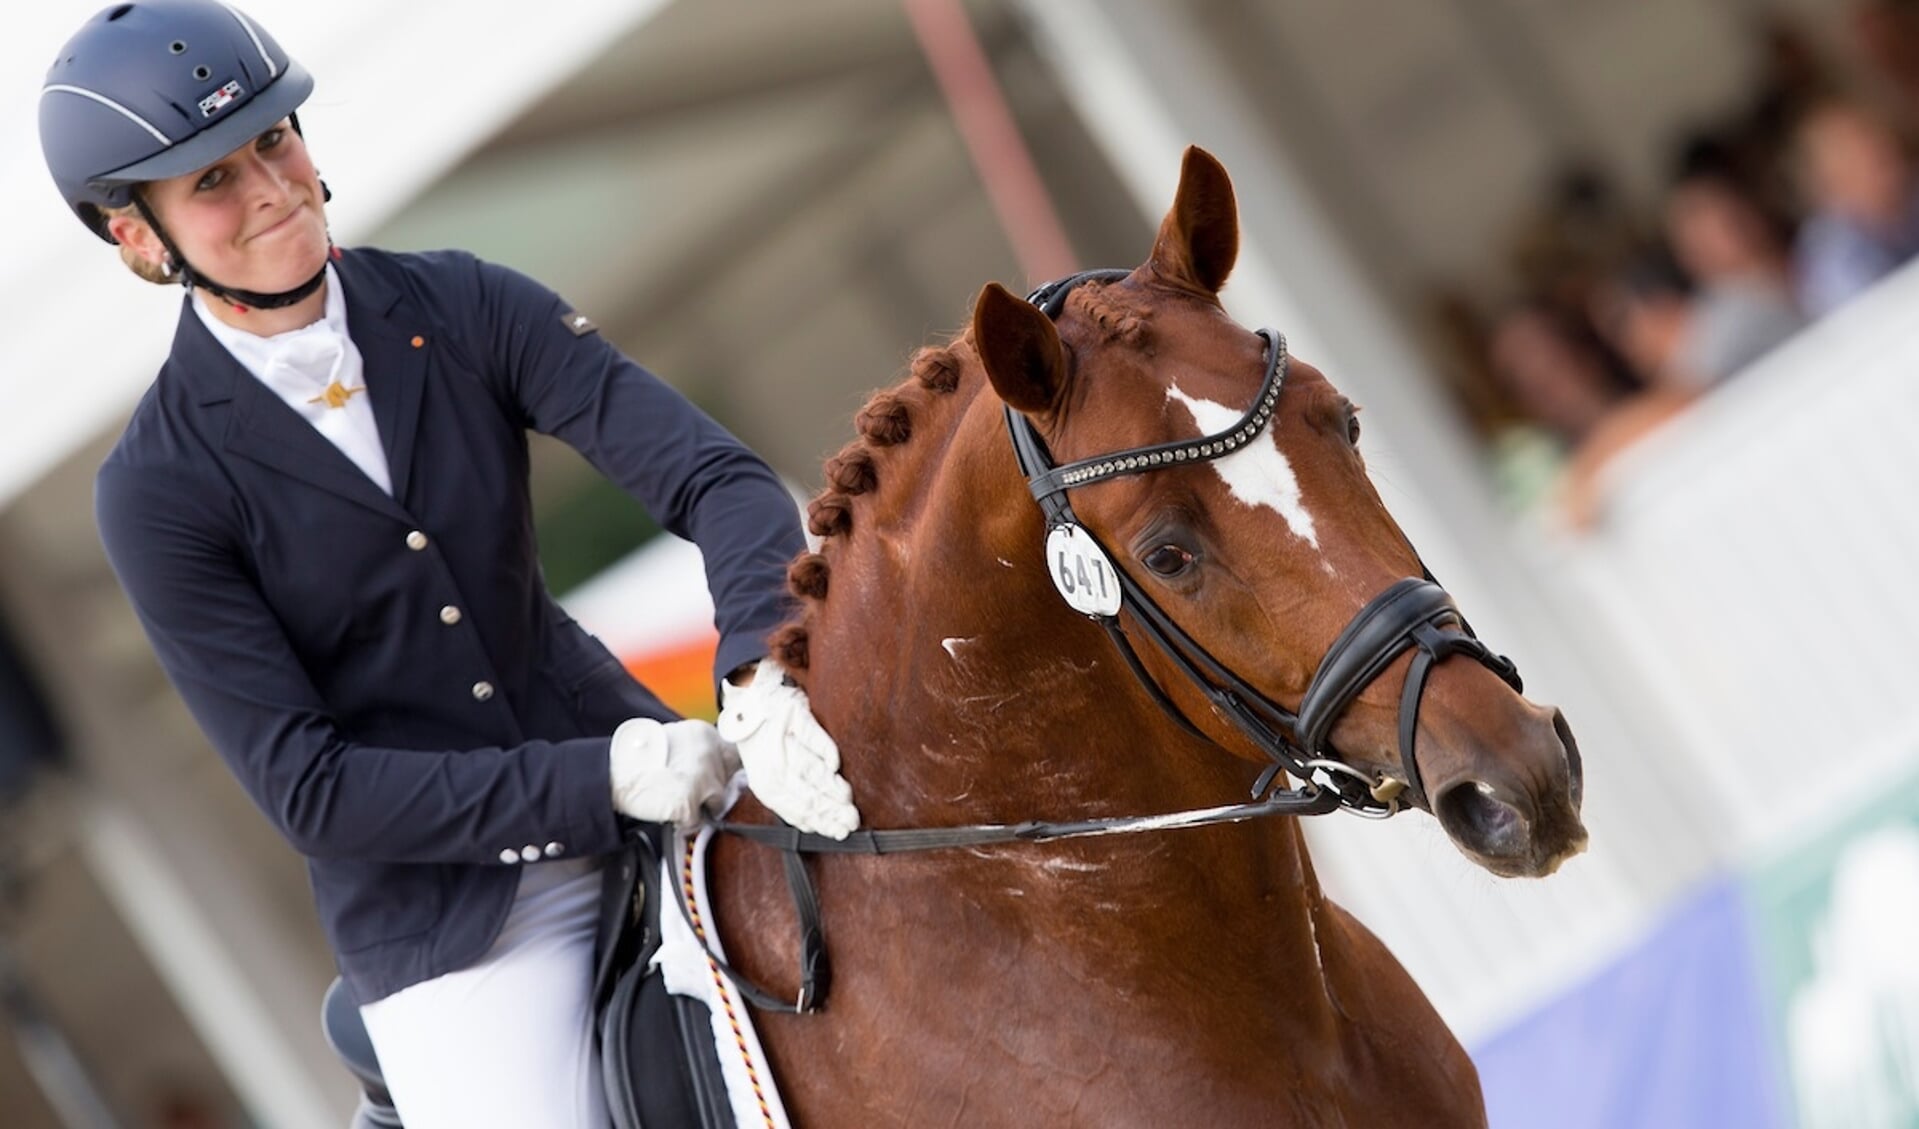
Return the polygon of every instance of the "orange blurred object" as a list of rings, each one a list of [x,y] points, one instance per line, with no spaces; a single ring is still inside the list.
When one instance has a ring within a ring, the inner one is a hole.
[[[717,634],[685,639],[665,647],[649,649],[642,653],[620,655],[622,661],[630,673],[654,692],[662,701],[685,717],[712,720],[717,716],[717,705],[714,698],[713,666],[718,640]]]

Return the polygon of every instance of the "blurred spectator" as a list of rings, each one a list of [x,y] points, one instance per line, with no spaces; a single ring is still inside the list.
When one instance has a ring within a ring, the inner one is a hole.
[[[1814,103],[1835,93],[1835,81],[1827,63],[1804,26],[1782,13],[1774,12],[1760,15],[1760,70],[1752,99],[1746,111],[1741,131],[1765,135],[1775,142],[1783,140],[1797,116]]]
[[[1709,172],[1719,173],[1738,185],[1772,217],[1785,217],[1797,211],[1789,143],[1793,124],[1812,106],[1832,96],[1838,87],[1825,59],[1803,27],[1783,13],[1761,15],[1756,37],[1759,45],[1758,73],[1746,103],[1725,119],[1689,139],[1683,147],[1675,176]]]
[[[1676,371],[1692,305],[1692,288],[1690,282],[1664,252],[1645,252],[1620,268],[1595,296],[1593,306],[1594,320],[1645,385],[1674,388],[1698,387],[1703,381],[1692,376],[1680,377]]]
[[[1416,325],[1426,352],[1434,359],[1435,376],[1444,382],[1474,434],[1489,439],[1510,423],[1515,411],[1511,396],[1493,372],[1489,340],[1491,328],[1485,315],[1463,289],[1437,285],[1427,289]]]
[[[1663,217],[1667,239],[1679,266],[1691,277],[1693,289],[1672,355],[1661,372],[1646,375],[1687,387],[1706,387],[1723,380],[1795,334],[1805,323],[1793,300],[1789,257],[1783,237],[1755,199],[1728,177],[1705,168],[1682,176],[1668,193]]]
[[[1809,314],[1821,317],[1919,253],[1919,184],[1898,136],[1884,120],[1857,103],[1830,100],[1808,112],[1796,133],[1801,179],[1813,209],[1802,225],[1794,255],[1800,304]]]
[[[1633,260],[1602,288],[1595,303],[1595,318],[1645,384],[1645,390],[1618,403],[1590,430],[1567,463],[1557,498],[1561,515],[1575,529],[1589,528],[1598,521],[1603,501],[1603,473],[1618,455],[1688,407],[1704,390],[1796,331],[1799,321],[1788,305],[1783,316],[1767,316],[1765,302],[1749,306],[1743,293],[1715,286],[1721,296],[1711,299],[1696,288],[1667,254],[1653,250]],[[1695,235],[1703,245],[1725,251],[1720,238],[1707,238],[1702,232]],[[1726,222],[1715,212],[1714,224]]]
[[[1605,416],[1569,460],[1557,492],[1558,513],[1572,529],[1589,529],[1600,520],[1604,499],[1603,474],[1616,457],[1666,422],[1683,412],[1695,398],[1693,394],[1655,387],[1631,397]]]
[[[1919,0],[1850,0],[1853,55],[1828,59],[1798,19],[1777,13],[1759,15],[1754,26],[1758,68],[1747,98],[1690,136],[1679,152],[1672,182],[1655,219],[1670,254],[1646,254],[1646,217],[1611,187],[1606,168],[1575,159],[1558,175],[1538,205],[1520,219],[1508,264],[1524,292],[1539,297],[1495,321],[1467,372],[1491,374],[1496,395],[1460,396],[1491,437],[1500,493],[1524,509],[1552,490],[1571,524],[1582,527],[1598,519],[1602,470],[1619,454],[1713,387],[1796,334],[1811,316],[1821,316],[1919,253],[1919,168],[1902,143],[1904,125],[1919,131]],[[1893,113],[1886,117],[1841,94],[1865,87]],[[1607,356],[1622,360],[1635,383],[1606,377]]]
[[[1767,275],[1754,234],[1738,230],[1753,221],[1719,189],[1695,184],[1674,197],[1676,210],[1670,218],[1686,241],[1689,256],[1714,272],[1698,287],[1666,253],[1646,252],[1618,272],[1602,291],[1596,304],[1596,319],[1647,386],[1691,398],[1728,377],[1797,332],[1803,321],[1786,296],[1783,280]]]
[[[1558,172],[1543,206],[1521,219],[1510,253],[1524,293],[1536,295],[1565,309],[1584,309],[1599,281],[1644,238],[1643,227],[1609,179],[1595,167],[1576,163]]]
[[[1499,490],[1507,504],[1516,511],[1534,510],[1555,489],[1569,460],[1601,427],[1606,418],[1639,390],[1627,369],[1587,325],[1548,302],[1534,300],[1519,304],[1500,317],[1489,338],[1490,371],[1521,417],[1498,430],[1492,445]]]
[[[1848,29],[1851,46],[1865,66],[1867,72],[1860,77],[1886,103],[1895,108],[1903,124],[1911,126],[1919,115],[1919,6],[1908,0],[1868,0],[1855,5],[1848,14]]]

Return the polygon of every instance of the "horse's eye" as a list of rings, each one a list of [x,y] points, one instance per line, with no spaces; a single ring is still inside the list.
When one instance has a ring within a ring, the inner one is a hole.
[[[1354,408],[1348,412],[1347,421],[1348,442],[1356,446],[1360,440],[1361,428],[1358,417],[1358,409]]]
[[[1180,546],[1169,544],[1162,544],[1144,556],[1143,563],[1156,574],[1169,578],[1178,576],[1190,568],[1195,558],[1193,554]]]

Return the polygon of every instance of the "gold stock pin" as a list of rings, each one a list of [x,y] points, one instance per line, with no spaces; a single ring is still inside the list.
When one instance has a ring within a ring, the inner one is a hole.
[[[365,392],[365,385],[348,389],[336,381],[329,383],[322,393],[307,402],[313,404],[323,404],[330,409],[344,408],[348,403],[352,395]]]

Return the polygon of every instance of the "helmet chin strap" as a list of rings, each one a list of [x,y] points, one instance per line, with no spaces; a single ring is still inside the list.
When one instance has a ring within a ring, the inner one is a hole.
[[[294,305],[316,292],[325,280],[326,263],[310,278],[294,288],[276,293],[263,293],[219,284],[194,269],[179,250],[144,199],[143,194],[136,189],[131,194],[136,208],[159,238],[179,276],[180,283],[188,290],[203,289],[226,302],[243,314],[251,309],[276,309]],[[337,255],[329,240],[329,260]]]

